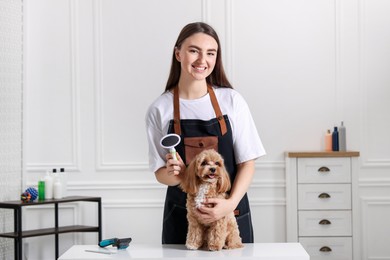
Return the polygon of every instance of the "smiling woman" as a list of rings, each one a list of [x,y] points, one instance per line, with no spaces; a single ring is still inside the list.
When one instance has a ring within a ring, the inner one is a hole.
[[[177,185],[181,184],[187,174],[184,174],[187,166],[196,155],[207,149],[213,149],[223,156],[231,189],[228,197],[208,198],[197,202],[198,206],[196,210],[200,222],[209,224],[221,220],[235,212],[239,212],[235,220],[239,223],[240,233],[243,243],[253,243],[253,232],[249,202],[246,194],[254,173],[254,161],[265,153],[247,104],[240,94],[232,88],[225,74],[221,58],[221,51],[219,39],[214,29],[206,23],[199,22],[186,25],[180,33],[173,51],[171,68],[165,93],[152,103],[146,115],[146,125],[149,144],[149,155],[150,167],[159,182],[168,186],[165,200],[162,244],[185,244],[188,226],[187,219],[186,199],[187,195]],[[180,135],[181,141],[177,146],[177,159],[159,147],[159,141],[163,135],[172,133]],[[212,181],[216,175],[212,171],[207,178]]]

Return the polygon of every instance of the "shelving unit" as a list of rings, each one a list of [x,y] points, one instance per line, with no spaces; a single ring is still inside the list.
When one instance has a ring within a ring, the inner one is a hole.
[[[10,209],[14,209],[14,232],[0,233],[0,237],[9,238],[14,239],[15,245],[14,244],[15,252],[15,260],[19,260],[22,259],[22,238],[51,235],[55,235],[55,259],[59,258],[59,234],[74,232],[98,232],[98,240],[102,241],[102,230],[101,226],[102,222],[101,213],[101,197],[75,196],[71,196],[60,199],[50,199],[25,203],[21,201],[12,201],[0,202],[0,208]],[[71,202],[93,202],[98,203],[98,226],[88,226],[80,225],[64,226],[60,227],[58,220],[58,205],[62,203],[68,203]],[[22,207],[43,205],[45,204],[54,204],[55,224],[53,228],[48,228],[22,231]]]

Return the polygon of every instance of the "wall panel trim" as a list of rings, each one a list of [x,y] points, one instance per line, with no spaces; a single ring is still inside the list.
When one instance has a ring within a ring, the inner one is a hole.
[[[390,187],[390,178],[362,178],[360,179],[359,180],[359,187],[369,188],[370,187],[374,188],[377,187]]]
[[[165,190],[166,186],[158,183],[157,181],[81,181],[77,182],[68,182],[67,189],[73,191],[82,190],[80,191],[87,190],[112,190],[110,191],[119,190]]]
[[[361,229],[361,242],[362,247],[361,251],[362,255],[362,259],[390,259],[388,258],[377,257],[369,256],[368,254],[369,252],[368,247],[369,243],[367,235],[368,233],[368,215],[370,211],[369,207],[372,206],[385,206],[390,207],[390,197],[378,196],[362,196],[361,199],[362,224]]]
[[[77,181],[67,182],[67,190],[77,191],[92,190],[165,190],[167,186],[161,184],[156,181]],[[253,181],[250,187],[252,189],[276,188],[280,189],[284,189],[286,185],[284,180],[253,180]],[[36,182],[30,182],[26,185],[30,187],[36,186]]]
[[[369,91],[369,85],[367,75],[367,48],[365,39],[366,37],[366,29],[364,25],[366,24],[366,14],[365,10],[368,2],[370,2],[366,0],[358,0],[358,19],[359,51],[358,55],[359,65],[359,70],[358,79],[359,87],[361,90],[361,98],[360,96],[361,104],[361,130],[362,151],[369,151],[369,129],[370,125],[368,121],[369,116],[368,113],[368,101],[367,99]],[[390,168],[390,158],[381,159],[377,158],[369,158],[368,154],[363,152],[361,156],[362,160],[362,168],[367,169],[386,168]]]
[[[119,200],[114,199],[116,200],[104,200],[102,203],[102,208],[105,210],[110,209],[116,209],[137,208],[163,208],[164,206],[164,200],[154,200],[156,199],[150,200],[146,199],[128,200]]]

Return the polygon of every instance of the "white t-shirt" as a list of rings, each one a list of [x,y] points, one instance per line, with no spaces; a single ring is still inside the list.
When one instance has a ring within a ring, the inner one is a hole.
[[[248,106],[245,100],[236,90],[228,88],[213,88],[223,115],[227,115],[231,124],[235,157],[237,163],[241,163],[250,160],[255,159],[266,154],[259,136]],[[146,115],[146,127],[149,146],[149,164],[151,172],[155,172],[166,164],[165,156],[169,152],[160,146],[160,141],[162,137],[168,133],[169,123],[173,118],[173,93],[167,92],[157,98],[150,106]],[[180,99],[180,119],[187,119],[210,120],[216,117],[210,98],[209,94],[198,99],[192,100]]]

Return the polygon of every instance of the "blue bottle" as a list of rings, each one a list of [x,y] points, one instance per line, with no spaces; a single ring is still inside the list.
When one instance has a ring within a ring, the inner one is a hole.
[[[338,129],[335,125],[334,130],[332,134],[332,151],[339,151],[339,136]]]

